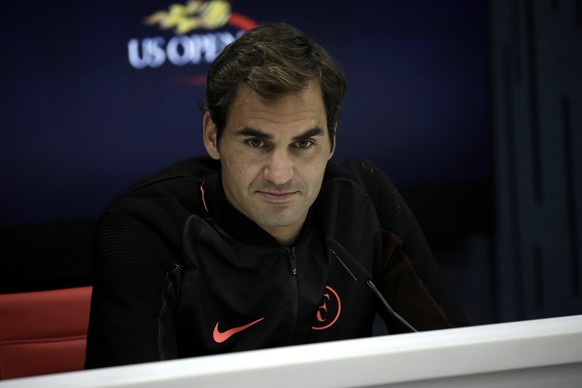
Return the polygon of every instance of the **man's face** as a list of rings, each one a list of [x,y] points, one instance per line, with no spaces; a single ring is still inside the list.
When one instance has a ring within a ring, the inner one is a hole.
[[[216,128],[207,112],[204,119],[204,136],[205,146],[210,156],[221,160],[223,185],[226,197],[233,206],[285,245],[292,244],[298,236],[308,213],[320,190],[326,165],[332,154],[327,125],[326,115],[319,84],[313,81],[303,92],[284,95],[274,100],[265,100],[246,86],[241,86],[230,108],[226,125],[218,146],[216,142]]]

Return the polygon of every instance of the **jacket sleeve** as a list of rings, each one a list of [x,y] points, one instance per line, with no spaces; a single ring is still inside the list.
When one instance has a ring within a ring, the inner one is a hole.
[[[379,169],[368,163],[361,163],[363,179],[371,199],[375,206],[381,224],[383,241],[383,259],[379,269],[375,276],[378,280],[378,287],[394,309],[418,330],[429,330],[463,326],[467,326],[468,322],[444,280],[440,272],[424,235],[414,216],[393,184]],[[384,316],[390,332],[409,331],[391,316]]]
[[[150,223],[134,214],[119,210],[109,210],[101,218],[97,232],[93,267],[94,277],[90,319],[88,332],[85,369],[95,368],[177,358],[175,331],[172,319],[172,312],[175,306],[179,291],[180,266],[174,258],[177,253],[172,251],[171,246]]]

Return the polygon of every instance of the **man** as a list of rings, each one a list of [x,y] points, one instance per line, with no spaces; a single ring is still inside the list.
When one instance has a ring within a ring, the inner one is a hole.
[[[111,203],[100,222],[96,251],[94,288],[88,337],[86,367],[90,368],[370,336],[377,311],[384,319],[391,334],[410,330],[386,311],[371,290],[355,279],[346,264],[345,252],[339,253],[329,247],[328,238],[338,242],[371,273],[375,284],[394,309],[418,331],[466,325],[463,314],[448,295],[420,229],[393,185],[378,169],[366,162],[337,163],[331,160],[335,146],[337,125],[346,86],[343,73],[326,51],[289,25],[263,23],[228,46],[209,69],[203,132],[204,145],[210,157],[191,158],[164,169],[149,179],[131,188]]]

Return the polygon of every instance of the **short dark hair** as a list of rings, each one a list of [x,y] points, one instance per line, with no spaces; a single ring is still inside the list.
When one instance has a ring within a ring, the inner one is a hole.
[[[244,83],[263,98],[275,98],[284,94],[303,91],[313,79],[318,81],[321,87],[330,140],[333,149],[335,129],[339,119],[343,99],[347,87],[344,73],[335,60],[319,45],[295,28],[283,23],[261,23],[227,46],[211,65],[207,76],[206,98],[202,108],[208,112],[217,128],[217,140],[221,136],[226,124],[229,109],[240,86]]]

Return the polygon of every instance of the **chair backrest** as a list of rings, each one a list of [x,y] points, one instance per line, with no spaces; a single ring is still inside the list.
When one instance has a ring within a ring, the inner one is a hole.
[[[21,377],[63,372],[83,369],[85,357],[86,337],[88,322],[92,287],[84,287],[45,291],[5,294],[0,294],[0,380]]]

